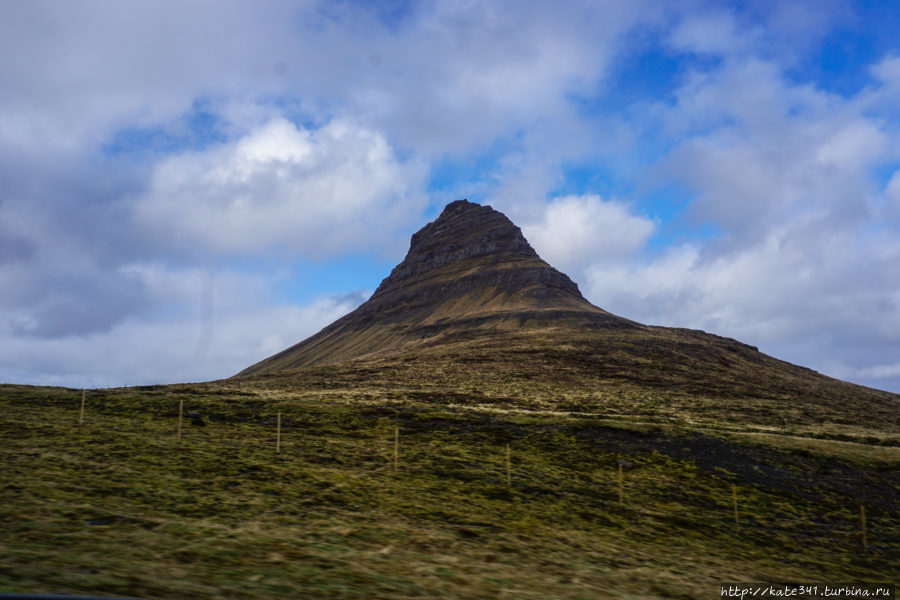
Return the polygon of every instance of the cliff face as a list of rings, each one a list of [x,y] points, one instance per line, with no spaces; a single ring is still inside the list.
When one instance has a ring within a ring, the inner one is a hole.
[[[459,200],[448,204],[439,217],[413,235],[407,256],[382,282],[370,299],[355,310],[306,340],[243,371],[241,375],[338,362],[428,341],[432,343],[451,333],[568,326],[595,328],[633,328],[642,326],[597,308],[584,299],[575,283],[541,259],[523,236],[521,230],[504,215],[490,207]]]
[[[427,321],[429,316],[451,318],[488,312],[552,309],[570,309],[605,314],[585,300],[574,282],[542,260],[524,238],[520,230],[506,216],[490,207],[459,200],[447,205],[439,218],[413,235],[407,256],[381,284],[364,307],[363,313],[374,312],[383,316],[394,314],[405,320],[419,318]]]
[[[426,225],[412,236],[410,248],[406,257],[381,284],[373,297],[419,274],[456,261],[493,254],[496,258],[521,259],[538,259],[539,257],[523,237],[521,230],[502,214],[489,207],[485,207],[463,200],[458,200],[447,205],[438,219]]]
[[[471,203],[466,200],[460,200],[447,205],[438,219],[424,227],[412,236],[410,249],[406,257],[379,286],[372,298],[394,293],[399,289],[416,285],[420,276],[434,275],[440,269],[449,265],[462,266],[466,261],[489,256],[492,267],[504,262],[530,261],[543,263],[522,235],[521,230],[502,214],[490,208]],[[549,283],[580,296],[576,285],[567,277],[544,263],[540,269]],[[488,268],[478,274],[487,275]],[[528,279],[524,273],[522,279]]]

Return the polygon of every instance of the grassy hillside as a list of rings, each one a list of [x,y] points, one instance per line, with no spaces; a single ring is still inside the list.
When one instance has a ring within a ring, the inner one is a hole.
[[[463,360],[430,362],[424,348],[419,361],[392,359],[300,371],[279,379],[239,380],[191,385],[88,391],[84,425],[78,425],[80,390],[0,385],[3,479],[0,485],[0,591],[89,593],[157,598],[717,598],[721,581],[877,582],[894,580],[900,552],[900,431],[895,420],[854,419],[854,388],[847,388],[847,413],[828,403],[816,414],[812,399],[753,397],[721,394],[607,377],[598,383],[522,360],[470,369]],[[863,552],[859,506],[867,515],[867,552]],[[180,400],[186,406],[182,439],[176,438]],[[282,413],[281,453],[275,453],[277,413]],[[399,469],[393,470],[394,430],[399,429]],[[623,463],[623,503],[619,501],[618,466]],[[506,479],[506,447],[510,447],[510,486]],[[884,394],[888,414],[897,396]],[[739,514],[736,528],[733,501],[735,490]]]
[[[838,433],[855,427],[900,432],[900,396],[840,381],[774,358],[734,340],[692,330],[642,326],[638,329],[560,327],[556,328],[456,330],[403,345],[400,349],[337,365],[283,371],[239,378],[245,384],[297,393],[335,389],[340,396],[358,401],[385,394],[389,397],[412,396],[429,403],[521,409],[545,412],[581,412],[695,425],[780,428],[821,427]]]

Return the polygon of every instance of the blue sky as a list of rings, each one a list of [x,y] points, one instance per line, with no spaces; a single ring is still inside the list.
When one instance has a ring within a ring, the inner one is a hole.
[[[613,0],[602,2],[272,2],[4,2],[0,37],[0,381],[89,387],[223,378],[304,338],[361,303],[405,254],[410,236],[458,197],[492,205],[514,219],[543,258],[572,277],[593,304],[640,322],[702,329],[757,345],[762,351],[836,377],[900,393],[900,129],[900,10],[895,3],[818,0],[732,2]]]

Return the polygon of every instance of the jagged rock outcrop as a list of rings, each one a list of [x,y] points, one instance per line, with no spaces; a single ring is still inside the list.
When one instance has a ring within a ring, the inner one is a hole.
[[[407,256],[382,282],[370,299],[355,310],[306,340],[243,371],[243,375],[337,362],[395,349],[464,330],[485,330],[558,327],[601,328],[632,328],[640,325],[611,314],[589,303],[572,280],[542,260],[523,236],[521,230],[504,215],[490,207],[461,200],[448,204],[439,217],[413,235]]]

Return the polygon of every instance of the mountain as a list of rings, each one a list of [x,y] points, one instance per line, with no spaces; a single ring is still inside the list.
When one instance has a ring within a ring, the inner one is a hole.
[[[600,328],[635,328],[639,325],[593,306],[580,293],[577,284],[542,260],[525,239],[520,229],[504,215],[488,206],[458,200],[447,205],[439,217],[413,235],[408,255],[383,281],[368,301],[310,338],[243,371],[240,375],[278,371],[303,366],[329,364],[414,345],[424,340],[433,342],[452,333],[475,330],[514,330],[556,326]]]
[[[494,381],[495,397],[517,389],[516,402],[557,409],[564,405],[546,403],[547,390],[558,384],[567,390],[566,408],[594,411],[602,390],[644,398],[665,395],[665,405],[696,406],[700,399],[712,399],[712,410],[756,415],[759,419],[853,422],[898,422],[899,396],[828,378],[809,369],[778,360],[736,340],[695,330],[644,325],[612,314],[587,302],[571,279],[542,260],[511,221],[493,208],[461,200],[448,204],[438,218],[414,234],[406,258],[391,271],[368,301],[311,337],[240,372],[236,378],[297,378],[311,369],[328,367],[328,377],[337,379],[342,369],[374,369],[382,382],[387,373],[407,373],[401,387],[427,382],[437,389],[459,389],[462,380]],[[716,398],[730,398],[728,406],[717,404]]]

